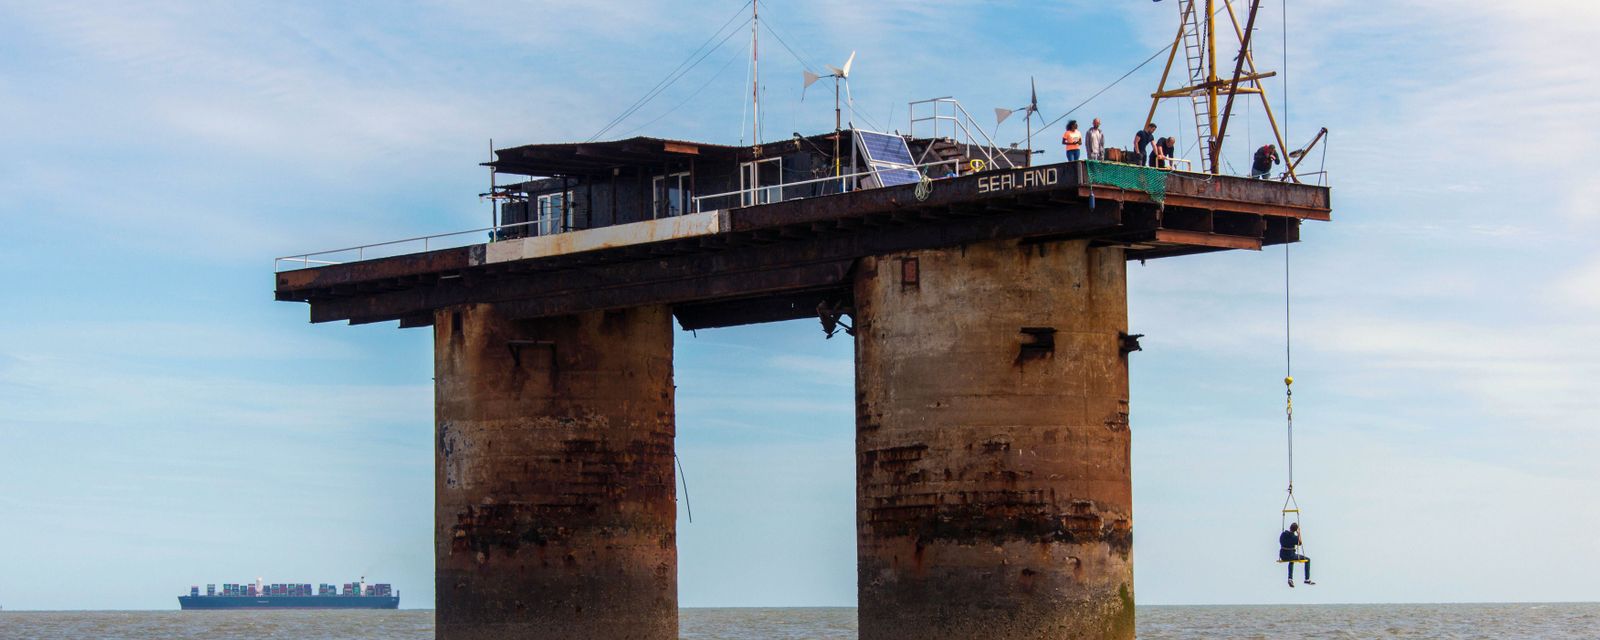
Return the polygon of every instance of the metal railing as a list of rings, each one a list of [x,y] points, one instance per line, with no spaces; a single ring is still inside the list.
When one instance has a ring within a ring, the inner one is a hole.
[[[467,236],[486,234],[490,241],[508,239],[504,231],[539,225],[547,221],[534,220],[523,222],[415,237],[274,258],[274,272],[342,264],[372,259],[425,252],[432,250],[462,246],[473,243],[467,241]],[[776,189],[780,195],[776,202],[797,198],[782,198],[783,189],[827,182],[852,180],[874,174],[870,170],[851,174],[762,186],[691,198],[695,214],[702,212],[702,202],[717,198],[737,198],[738,206],[755,206],[743,204],[745,194]],[[951,164],[954,168],[951,175],[961,175],[965,166],[960,160],[954,159],[915,166],[925,172],[927,168]]]
[[[1307,183],[1306,179],[1312,176],[1317,176],[1316,186],[1328,186],[1329,178],[1329,171],[1323,170],[1314,172],[1296,172],[1296,177],[1299,178],[1301,183]]]
[[[441,240],[486,232],[491,240],[500,239],[501,231],[541,224],[539,220],[436,234],[363,245],[276,258],[274,262],[274,272],[308,268],[315,266],[335,265],[377,258],[425,252],[435,249],[449,248],[471,244],[464,242],[453,243]],[[352,254],[351,259],[339,260],[326,259]]]
[[[958,101],[951,97],[945,97],[909,102],[910,136],[917,137],[917,123],[928,123],[934,129],[929,137],[939,140],[942,129],[941,123],[948,123],[949,138],[963,140],[965,145],[978,147],[984,155],[989,165],[999,167],[1002,161],[1006,168],[1017,168],[1010,158],[976,122]],[[917,108],[921,105],[928,105],[929,114],[919,117]],[[945,105],[949,107],[948,115],[944,110]]]
[[[692,197],[693,211],[699,214],[703,209],[701,202],[720,198],[738,198],[736,206],[753,206],[803,198],[812,196],[802,196],[794,198],[783,197],[784,189],[801,186],[837,181],[841,182],[841,192],[845,191],[843,182],[854,180],[861,177],[874,175],[874,171],[868,170],[849,174],[767,185],[762,185],[721,193]],[[964,162],[958,158],[913,166],[926,175],[926,168],[944,165],[951,165],[955,167],[953,175],[961,175]],[[779,195],[777,199],[761,202],[747,201],[744,195],[759,192],[768,192],[776,189]]]

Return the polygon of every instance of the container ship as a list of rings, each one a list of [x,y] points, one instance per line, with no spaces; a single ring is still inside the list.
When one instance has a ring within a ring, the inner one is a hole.
[[[182,610],[221,609],[398,609],[399,593],[392,590],[390,584],[366,584],[364,576],[360,582],[345,583],[341,586],[330,584],[317,584],[315,591],[312,584],[286,583],[265,584],[259,577],[254,583],[239,584],[229,583],[220,585],[208,584],[202,596],[199,586],[192,586],[188,595],[178,597]]]

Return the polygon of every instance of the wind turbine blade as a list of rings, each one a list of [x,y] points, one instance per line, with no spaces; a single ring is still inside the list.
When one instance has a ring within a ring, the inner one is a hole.
[[[1036,84],[1034,78],[1030,76],[1030,96],[1029,111],[1037,111],[1037,97]]]
[[[1014,111],[1012,109],[1000,108],[995,108],[994,110],[996,118],[996,124],[998,125],[1008,118]]]
[[[848,77],[856,52],[853,50],[844,65],[840,71],[842,77]]]

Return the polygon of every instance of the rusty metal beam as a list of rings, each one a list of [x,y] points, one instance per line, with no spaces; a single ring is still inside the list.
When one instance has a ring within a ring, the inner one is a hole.
[[[399,323],[399,328],[403,329],[408,328],[416,328],[432,326],[434,322],[434,314],[430,313],[424,313],[400,318]]]
[[[1329,209],[1304,207],[1296,204],[1268,204],[1249,202],[1231,201],[1220,198],[1175,194],[1169,190],[1161,203],[1169,207],[1184,207],[1200,209],[1227,210],[1234,212],[1322,221],[1332,220]],[[1093,188],[1095,196],[1099,199],[1117,200],[1127,202],[1156,204],[1147,193],[1097,185]],[[1081,190],[1086,198],[1090,188],[1082,186]]]
[[[376,279],[429,276],[463,270],[483,263],[484,244],[474,246],[437,250],[428,252],[355,262],[333,266],[280,272],[275,274],[278,300],[298,300],[303,298],[292,296],[293,291],[318,289]]]
[[[1013,196],[1015,191],[982,193],[1010,174],[1016,184],[1023,170],[983,174],[936,182],[933,192],[925,201],[917,201],[911,186],[871,190],[730,210],[728,228],[713,242],[731,244],[748,241],[738,237],[741,232],[766,231],[765,242],[780,238],[784,227],[799,227],[815,233],[817,224],[832,224],[843,230],[886,222],[916,225],[945,215],[990,216],[1017,208],[1086,201],[1090,190],[1079,183],[1079,172],[1071,165],[1047,165],[1033,170],[1056,169],[1056,184],[1026,187],[1020,191],[1037,193],[1046,201],[1018,203]],[[1185,207],[1271,216],[1285,216],[1321,220],[1329,219],[1328,190],[1322,187],[1223,177],[1199,182],[1174,173],[1168,179],[1166,204],[1170,207]],[[331,286],[399,277],[450,275],[482,264],[483,245],[278,273],[276,297],[280,300],[302,300],[330,293]],[[627,248],[602,250],[530,260],[536,270],[554,268],[562,260],[598,262],[646,258],[652,250],[641,246],[642,252],[632,252]],[[1094,191],[1100,199],[1146,203],[1152,202],[1146,194],[1099,186]],[[681,250],[706,250],[691,244]]]
[[[1258,238],[1254,238],[1213,233],[1173,229],[1160,229],[1155,232],[1154,241],[1159,242],[1226,249],[1247,250],[1260,250],[1263,242]]]
[[[441,280],[436,286],[312,302],[311,321],[324,322],[359,318],[374,321],[397,318],[422,311],[471,302],[496,302],[527,301],[530,308],[541,306],[533,299],[559,296],[568,300],[591,295],[609,305],[651,304],[671,296],[666,288],[673,280],[703,279],[696,294],[709,298],[730,297],[768,291],[760,282],[746,280],[753,273],[925,247],[948,247],[987,239],[1069,233],[1150,231],[1154,229],[1127,229],[1121,226],[1120,206],[1107,200],[1092,211],[1084,206],[866,230],[854,234],[751,246],[712,253],[698,253],[521,276],[506,276],[464,284],[458,280]],[[629,295],[599,293],[610,288],[624,288]]]
[[[842,285],[838,287],[790,292],[765,296],[674,305],[673,312],[683,330],[695,330],[818,317],[817,307],[820,302],[843,302],[847,307],[851,296],[850,287]]]
[[[774,284],[766,277],[892,251],[945,247],[991,239],[1016,238],[1039,243],[1074,238],[1101,239],[1126,246],[1152,241],[1158,229],[1193,232],[1195,242],[1151,246],[1165,255],[1203,250],[1236,237],[1255,239],[1253,248],[1290,240],[1289,227],[1271,221],[1328,218],[1328,191],[1325,187],[1223,177],[1200,180],[1179,173],[1168,173],[1165,200],[1158,206],[1145,193],[1095,185],[1096,210],[1089,211],[1089,189],[1080,165],[1048,165],[1023,170],[997,171],[940,181],[919,201],[912,185],[869,190],[721,211],[711,235],[694,235],[522,259],[487,262],[487,244],[277,274],[277,299],[310,301],[312,321],[378,322],[414,316],[442,307],[466,303],[526,301],[529,314],[553,313],[558,299],[571,310],[647,304],[680,303],[782,293],[822,284],[804,277]],[[1128,256],[1144,259],[1157,254],[1135,249]]]
[[[571,291],[549,296],[533,297],[498,303],[496,307],[510,318],[539,318],[580,312],[629,308],[639,306],[639,300],[652,300],[656,304],[672,304],[713,299],[730,290],[728,278],[718,275],[697,276],[589,291]],[[811,290],[818,288],[843,286],[853,265],[853,260],[836,260],[827,262],[745,273],[738,276],[738,291],[745,294],[784,294],[798,289]],[[791,319],[787,317],[773,317],[757,321]],[[716,326],[729,326],[748,322],[734,322]]]

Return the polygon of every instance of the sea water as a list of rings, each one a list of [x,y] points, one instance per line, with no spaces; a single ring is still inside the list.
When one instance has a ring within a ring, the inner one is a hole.
[[[1600,638],[1600,604],[1410,604],[1259,606],[1140,606],[1136,617],[1140,639],[1396,638],[1423,639],[1533,638],[1558,640]],[[428,610],[368,611],[126,611],[48,612],[0,611],[0,640],[23,639],[60,640],[213,640],[237,638],[256,640],[303,640],[326,639],[421,640],[433,637],[433,612]],[[680,614],[681,637],[687,640],[843,640],[856,638],[856,613],[854,608],[740,608],[736,609],[683,609]]]

